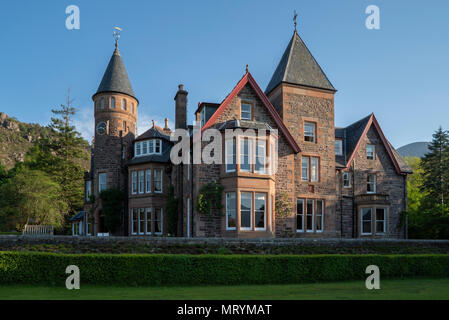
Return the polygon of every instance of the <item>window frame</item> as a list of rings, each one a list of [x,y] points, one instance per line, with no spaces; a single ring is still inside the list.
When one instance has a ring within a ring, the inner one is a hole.
[[[253,195],[254,201],[253,199],[254,205],[253,213],[254,217],[254,230],[257,231],[266,231],[267,227],[267,195],[266,193],[255,192]],[[262,210],[257,210],[256,204],[256,200],[258,195],[262,195],[264,200],[264,208],[263,213],[264,227],[262,228],[256,226],[257,221],[256,220],[256,212]]]
[[[360,233],[362,236],[369,235],[373,235],[373,228],[372,224],[373,216],[373,207],[362,207],[360,210],[360,221],[361,225]],[[364,219],[364,216],[363,211],[366,210],[370,210],[370,219],[368,220]],[[364,223],[365,222],[369,222],[370,228],[370,232],[364,232],[364,227],[363,229]]]
[[[316,199],[315,202],[316,202],[315,215],[315,221],[314,226],[316,234],[317,233],[322,233],[324,230],[324,224],[325,206],[325,200],[320,199]],[[317,221],[322,221],[321,222],[321,227],[319,230],[317,227]],[[321,214],[318,214],[319,203],[321,203]],[[320,219],[318,220],[318,216],[320,216]]]
[[[376,194],[377,190],[377,177],[375,173],[368,173],[367,176],[366,193],[369,194]],[[373,191],[369,191],[368,188],[368,187],[371,183],[373,186]],[[369,181],[369,177],[372,176],[374,177],[374,181],[372,182]]]
[[[163,208],[157,207],[155,207],[154,210],[154,217],[152,223],[153,223],[155,227],[154,230],[155,230],[154,234],[157,235],[162,235],[163,233]],[[156,226],[158,221],[160,221],[160,231],[156,232]],[[160,220],[157,219],[157,210],[159,210],[160,214]]]
[[[252,121],[253,113],[253,104],[250,102],[245,101],[241,101],[240,112],[240,119],[246,121]],[[249,106],[249,111],[245,111],[243,110],[243,106]],[[249,119],[243,117],[243,114],[249,114]]]
[[[304,138],[304,142],[317,143],[317,124],[316,122],[308,121],[304,121],[303,132]],[[312,135],[305,133],[309,133],[306,130],[306,126],[310,126],[311,125],[313,126],[313,130]],[[306,137],[312,137],[312,141],[307,140]]]
[[[121,109],[125,111],[127,110],[127,103],[126,99],[122,98]]]
[[[133,195],[137,194],[138,189],[137,184],[138,186],[137,179],[138,179],[137,175],[137,171],[132,171],[131,174],[131,194]]]
[[[152,170],[150,169],[146,169],[145,172],[145,193],[150,194],[152,190],[151,185],[151,180]]]
[[[267,166],[266,162],[267,158],[267,140],[265,139],[255,139],[255,157],[254,168],[254,172],[260,174],[267,174]],[[262,170],[258,170],[257,168],[258,164],[259,166],[258,161],[261,157],[263,159],[262,166],[261,165]],[[263,150],[262,155],[258,154],[259,148],[261,146]]]
[[[343,156],[343,140],[341,139],[335,139],[335,155],[338,156]],[[338,153],[337,150],[337,144],[339,146]]]
[[[145,184],[145,171],[143,170],[139,170],[138,173],[138,193],[140,194],[144,194]]]
[[[115,109],[116,105],[116,101],[115,97],[111,97],[110,102],[110,107],[111,109]]]
[[[367,144],[366,147],[366,159],[369,160],[374,160],[376,159],[375,152],[375,145],[371,144]],[[370,154],[369,149],[372,148],[372,155]],[[371,157],[373,158],[370,158]]]
[[[387,213],[387,209],[384,207],[375,207],[374,223],[375,227],[375,234],[385,234],[387,231],[387,218],[386,220]],[[379,220],[377,216],[377,212],[378,210],[382,210],[383,212],[383,218],[382,220]],[[378,232],[377,225],[379,221],[381,221],[383,224],[383,230]]]
[[[138,232],[139,231],[134,229],[136,228],[134,227],[137,226],[137,229],[138,229],[138,222],[137,215],[138,209],[134,208],[132,208],[130,209],[131,213],[131,217],[130,222],[131,220],[131,234],[133,235],[137,235]],[[136,223],[136,225],[135,225],[135,221]]]
[[[316,183],[320,182],[320,175],[321,171],[320,169],[321,161],[320,157],[311,155],[305,155],[301,156],[301,181],[305,182]],[[316,178],[312,180],[312,160],[316,160],[316,175],[315,173]],[[304,177],[304,169],[307,169],[307,177]],[[307,167],[304,166],[305,162],[307,165]],[[307,161],[306,162],[303,160],[307,159]]]
[[[163,193],[163,170],[161,169],[154,169],[153,175],[154,173],[153,180],[153,189],[154,193]],[[160,190],[161,191],[157,191],[156,188],[156,183],[159,182],[157,179],[156,181],[156,172],[160,172]]]
[[[351,173],[347,171],[345,172],[343,172],[343,187],[346,188],[351,188]],[[345,181],[348,181],[348,185],[345,184]],[[349,178],[345,179],[345,177],[346,176]]]
[[[99,172],[101,173],[98,173],[98,189],[99,195],[102,191],[107,190],[107,173],[103,172]],[[102,184],[101,177],[104,177],[104,184]],[[103,185],[106,187],[102,188],[102,186]]]
[[[304,232],[304,215],[305,211],[304,200],[306,199],[301,198],[297,198],[296,205],[296,232]],[[301,216],[301,229],[298,229],[298,216]],[[301,214],[298,213],[298,208],[299,202],[301,202],[301,206],[302,210],[301,209]]]
[[[145,234],[150,235],[152,234],[152,208],[145,208]],[[149,226],[149,231],[148,229]]]
[[[240,137],[240,148],[239,157],[240,155],[239,170],[241,172],[247,172],[251,173],[252,171],[252,154],[253,150],[252,145],[253,147],[252,139],[248,137]],[[246,155],[245,153],[245,142],[247,142],[248,146],[248,151]],[[245,166],[248,165],[249,169],[242,169],[244,163]],[[248,163],[245,163],[245,157],[247,157]],[[243,151],[242,153],[242,149],[243,147]]]
[[[240,191],[240,230],[243,231],[252,231],[253,229],[253,192],[244,191]],[[243,200],[242,202],[243,196],[243,194],[251,196],[250,197],[250,207],[249,212],[250,222],[250,226],[248,227],[242,227],[242,206]]]
[[[237,199],[236,192],[232,191],[234,192],[226,192],[225,195],[225,216],[226,214],[225,222],[225,226],[227,231],[235,231],[237,228]],[[234,212],[234,221],[235,225],[234,227],[230,227],[229,224],[229,220],[230,212],[228,211],[231,211],[231,215],[233,210]],[[228,200],[230,199],[227,197],[231,195],[233,195],[235,205],[233,209],[231,208],[229,208]]]

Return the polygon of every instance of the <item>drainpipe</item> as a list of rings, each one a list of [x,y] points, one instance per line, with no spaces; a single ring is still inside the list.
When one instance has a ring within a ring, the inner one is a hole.
[[[357,214],[355,198],[355,191],[356,187],[355,180],[355,159],[354,159],[351,167],[352,171],[352,209],[353,213],[352,230],[352,237],[355,238],[357,237]]]
[[[405,213],[408,209],[407,186],[407,176],[405,173],[404,178],[404,211]],[[404,233],[405,239],[408,239],[408,213],[405,218],[405,231]]]

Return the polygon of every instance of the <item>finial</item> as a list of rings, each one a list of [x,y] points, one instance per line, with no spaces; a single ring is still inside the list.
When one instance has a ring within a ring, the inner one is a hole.
[[[154,120],[152,120],[152,126],[154,129],[155,124]]]
[[[249,71],[249,66],[250,65],[246,64],[246,73],[250,72]]]
[[[115,42],[115,48],[118,49],[118,41],[120,37],[120,34],[123,29],[120,29],[122,28],[116,26],[115,28],[114,26],[113,38],[114,36]]]
[[[295,9],[294,11],[294,15],[293,19],[294,23],[294,28],[296,32],[297,29],[297,17],[298,15]]]

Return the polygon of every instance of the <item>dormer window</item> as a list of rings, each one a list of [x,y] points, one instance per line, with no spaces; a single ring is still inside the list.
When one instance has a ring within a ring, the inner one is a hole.
[[[126,100],[124,99],[122,99],[122,110],[126,110]]]
[[[162,154],[162,140],[160,139],[151,139],[153,140],[148,140],[135,143],[135,155],[136,157],[141,156],[157,154]]]
[[[338,156],[342,156],[343,154],[343,141],[339,139],[336,139],[335,142],[335,154]]]
[[[251,105],[246,103],[242,103],[241,106],[241,120],[252,120],[252,116],[251,111],[252,107]]]

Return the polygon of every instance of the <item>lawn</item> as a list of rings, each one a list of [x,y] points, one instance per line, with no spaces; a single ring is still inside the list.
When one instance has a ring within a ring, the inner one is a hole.
[[[129,287],[81,286],[80,290],[69,290],[59,287],[21,286],[17,285],[9,286],[0,286],[0,299],[48,299],[52,300],[91,299],[117,299],[122,300],[126,299],[143,300],[163,299],[184,300],[199,300],[203,299],[220,300],[267,300],[284,299],[288,300],[329,299],[449,299],[449,278],[445,279],[419,279],[397,280],[381,280],[381,290],[367,290],[363,281],[325,283],[290,285],[276,285],[230,286],[176,287]]]

